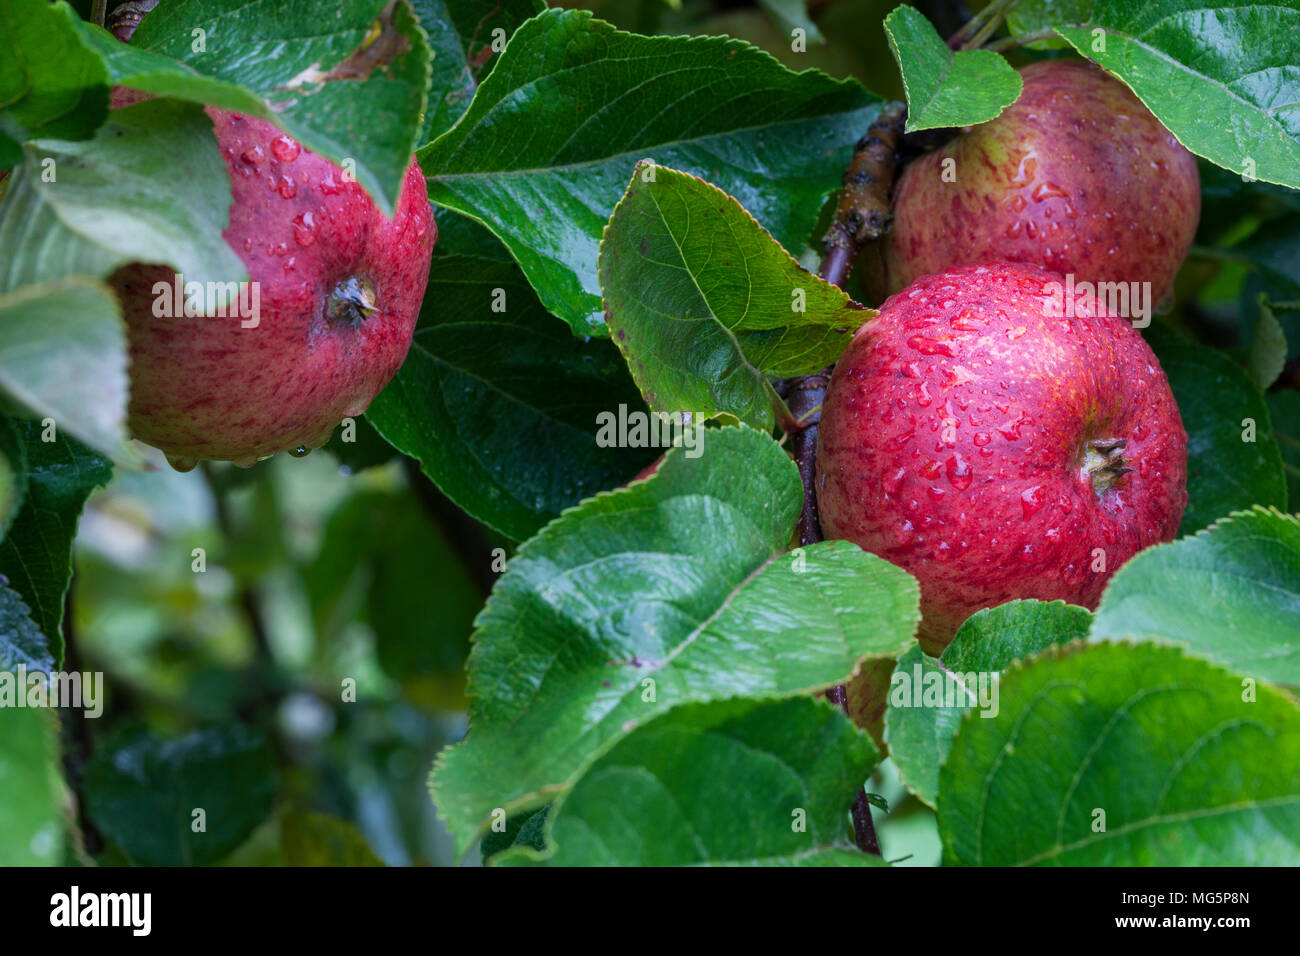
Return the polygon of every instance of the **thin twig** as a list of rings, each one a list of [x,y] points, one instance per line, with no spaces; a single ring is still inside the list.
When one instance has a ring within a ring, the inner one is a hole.
[[[1054,27],[1040,30],[1031,31],[1002,38],[984,46],[984,49],[995,52],[999,52],[1041,41],[1061,38]]]
[[[84,787],[84,772],[94,752],[94,738],[91,733],[90,719],[82,708],[67,707],[59,711],[61,736],[63,747],[63,765],[65,780],[75,799],[78,830],[80,834],[81,848],[91,859],[101,853],[105,845],[104,838],[89,816]],[[63,623],[64,654],[63,669],[65,673],[85,673],[79,649],[74,620],[74,591],[77,577],[74,573],[65,596]],[[96,689],[102,700],[105,690],[102,685]]]
[[[825,253],[819,275],[826,281],[843,288],[848,279],[854,262],[865,244],[879,239],[892,224],[891,197],[899,159],[905,116],[903,104],[894,103],[883,109],[867,133],[857,142],[850,165],[846,171],[835,217],[823,241]],[[832,367],[814,374],[784,380],[776,386],[798,427],[788,431],[793,457],[803,482],[804,502],[796,530],[799,546],[806,546],[822,540],[815,489],[817,445],[821,410],[830,381]],[[851,814],[856,844],[864,852],[881,855],[865,788],[854,797]],[[826,696],[848,713],[847,688],[842,684],[828,689]]]
[[[972,45],[972,40],[992,21],[994,29],[1008,8],[1015,0],[994,0],[977,13],[947,40],[947,45],[954,50],[969,49]]]

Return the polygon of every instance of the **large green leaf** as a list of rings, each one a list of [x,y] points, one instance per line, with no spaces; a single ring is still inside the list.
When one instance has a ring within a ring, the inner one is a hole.
[[[716,37],[647,37],[624,33],[582,11],[549,10],[520,26],[459,123],[419,153],[433,200],[484,222],[506,243],[548,309],[583,334],[605,334],[597,272],[597,249],[602,231],[638,160],[646,159],[701,176],[733,196],[786,247],[800,252],[809,240],[825,197],[837,186],[853,144],[879,112],[879,100],[851,81],[837,81],[815,71],[793,74],[766,53],[739,41]]]
[[[1281,454],[1273,434],[1268,407],[1246,371],[1219,350],[1198,344],[1181,334],[1157,325],[1144,332],[1169,380],[1188,438],[1188,505],[1178,530],[1181,535],[1195,533],[1226,514],[1259,504],[1286,508],[1286,483]]]
[[[28,467],[27,498],[0,546],[0,573],[31,611],[32,618],[50,643],[50,651],[57,664],[63,659],[62,621],[65,595],[70,577],[70,551],[80,513],[88,494],[96,487],[107,483],[113,471],[109,462],[56,429],[34,421],[17,423],[25,444]]]
[[[422,147],[451,127],[468,108],[480,83],[489,75],[500,51],[495,46],[509,37],[520,24],[546,8],[545,0],[411,0],[412,6],[427,35],[432,54],[430,97],[415,145]]]
[[[911,640],[918,618],[918,590],[910,575],[844,541],[827,542],[785,554],[803,498],[796,467],[772,439],[746,428],[708,430],[699,459],[674,448],[653,477],[583,502],[519,548],[480,617],[470,664],[471,726],[467,740],[443,754],[434,772],[433,793],[461,852],[468,848],[490,814],[499,809],[510,816],[547,802],[570,786],[615,740],[676,705],[735,697],[786,697],[815,691],[845,680],[863,657],[894,657]]]
[[[641,415],[646,409],[617,351],[606,340],[581,341],[543,308],[520,270],[497,240],[476,224],[469,230],[462,219],[439,243],[411,351],[397,376],[372,404],[366,417],[389,442],[416,459],[444,493],[474,517],[514,540],[522,540],[583,498],[631,479],[660,452],[653,448],[602,447],[598,442],[598,415],[624,407]]]
[[[883,859],[857,850],[848,840],[847,811],[879,757],[873,743],[838,710],[820,701],[800,697],[775,702],[725,701],[679,707],[629,735],[593,764],[552,816],[548,834],[556,849],[546,860],[549,865],[652,866],[703,865],[885,865]],[[502,863],[532,862],[538,854],[515,850],[499,858]]]
[[[335,0],[325,17],[315,0],[281,0],[275,3],[249,3],[244,0],[165,0],[142,21],[128,46],[93,24],[79,23],[83,41],[103,58],[113,84],[253,115],[276,124],[309,149],[340,164],[351,163],[357,180],[388,215],[393,211],[414,148],[426,102],[430,65],[428,41],[408,3],[385,0]]]
[[[1085,26],[1058,26],[1058,32],[1082,54],[1120,77],[1189,150],[1227,169],[1269,182],[1300,188],[1300,3],[1294,0],[1168,0],[1102,0]]]
[[[87,766],[83,785],[90,815],[99,828],[138,864],[160,867],[213,864],[235,849],[270,813],[278,786],[271,747],[265,735],[243,724],[233,723],[196,730],[181,738],[167,739],[139,729],[123,731],[102,743]]]
[[[1239,672],[1290,685],[1300,685],[1300,518],[1261,507],[1223,519],[1193,537],[1147,549],[1121,567],[1106,588],[1091,628],[1092,639],[1148,638],[1185,645],[1192,653],[1221,663]]]
[[[0,540],[7,532],[9,527],[25,500],[28,482],[28,467],[25,446],[17,424],[13,419],[0,416]]]
[[[842,291],[804,270],[738,203],[720,190],[688,174],[644,163],[640,165],[610,221],[600,247],[599,271],[606,316],[614,340],[626,357],[633,376],[653,411],[707,418],[726,413],[765,431],[773,428],[775,395],[767,377],[809,374],[836,360],[859,325],[876,313],[857,306]]]
[[[59,865],[63,857],[63,828],[62,791],[58,770],[58,749],[50,710],[0,707],[0,867]]]
[[[891,686],[890,706],[885,715],[885,740],[903,783],[924,802],[934,808],[938,796],[939,773],[964,714],[976,706],[985,720],[994,715],[997,698],[986,699],[1003,669],[1048,647],[1086,636],[1090,617],[1088,610],[1059,601],[1018,600],[976,612],[961,627],[938,661],[913,646],[899,659]],[[952,688],[955,705],[935,704],[925,697],[926,683],[945,690]]]
[[[1000,54],[986,50],[955,51],[950,48],[927,18],[913,7],[904,5],[896,8],[885,18],[883,26],[895,59],[899,65],[908,101],[907,131],[974,125],[993,119],[1018,98],[1023,84],[1020,76]]]
[[[0,117],[0,169],[19,162],[18,144],[36,138],[80,139],[90,135],[107,114],[109,94],[107,73],[98,58],[83,46],[76,28],[77,14],[65,3],[51,3],[46,0],[7,0],[0,8]]]
[[[1245,681],[1208,663],[1183,656],[1178,649],[1150,644],[1079,644],[1046,653],[1005,673],[1001,685],[1001,711],[995,719],[967,716],[941,772],[938,810],[945,862],[972,865],[1297,865],[1300,861],[1300,712],[1295,701],[1269,686]]]
[[[197,105],[155,99],[115,111],[93,139],[81,142],[39,140],[25,145],[23,163],[0,209],[0,246],[7,252],[0,264],[0,291],[78,274],[102,278],[127,262],[166,263],[183,273],[187,281],[244,281],[248,271],[222,238],[232,198],[229,180],[207,117]]]
[[[115,296],[106,285],[80,277],[69,277],[52,283],[24,287],[0,295],[0,391],[37,417],[48,417],[96,451],[124,460],[134,456],[126,445],[127,381],[125,334]]]

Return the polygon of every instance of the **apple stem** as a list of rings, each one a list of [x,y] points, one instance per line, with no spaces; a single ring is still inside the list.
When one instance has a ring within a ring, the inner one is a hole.
[[[1099,494],[1105,491],[1126,474],[1134,470],[1121,455],[1127,445],[1127,441],[1123,439],[1106,438],[1089,441],[1085,453],[1084,466],[1089,475],[1092,487],[1095,493]]]

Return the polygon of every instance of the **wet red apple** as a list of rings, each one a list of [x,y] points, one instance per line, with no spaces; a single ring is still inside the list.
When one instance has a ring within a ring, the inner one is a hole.
[[[1087,295],[1060,309],[1059,277],[1033,266],[1000,263],[961,267],[919,280],[893,298],[857,333],[833,372],[820,425],[816,488],[823,530],[827,538],[847,539],[909,571],[921,582],[922,644],[933,651],[944,646],[971,612],[1017,598],[1060,599],[1092,609],[1111,574],[1135,552],[1174,536],[1186,504],[1187,437],[1161,365],[1139,333]]]
[[[863,255],[864,278],[876,301],[918,279],[958,265],[999,260],[1033,264],[1092,283],[1148,282],[1152,307],[1166,296],[1192,242],[1200,214],[1200,184],[1195,159],[1125,85],[1091,64],[1067,59],[1036,63],[1021,70],[1024,86],[1018,101],[993,120],[971,128],[905,167],[895,190],[893,231]]]

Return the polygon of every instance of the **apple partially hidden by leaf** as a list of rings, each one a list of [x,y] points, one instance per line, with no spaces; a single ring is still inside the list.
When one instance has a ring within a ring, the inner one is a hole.
[[[827,537],[847,539],[913,573],[921,584],[921,641],[928,651],[943,647],[971,612],[1017,598],[1058,599],[1093,608],[1109,576],[1133,554],[1152,544],[1173,539],[1186,504],[1187,437],[1165,374],[1140,334],[1085,293],[1062,302],[1060,277],[1035,267],[998,263],[963,267],[922,279],[894,297],[858,332],[834,370],[821,418],[816,485],[822,525]]]
[[[177,468],[189,468],[202,459],[230,460],[245,466],[284,449],[301,453],[324,444],[343,417],[360,415],[403,363],[418,318],[437,232],[422,173],[412,160],[392,219],[386,219],[362,187],[339,166],[307,150],[267,121],[209,107],[220,151],[230,174],[233,201],[223,238],[248,269],[250,282],[223,301],[190,302],[216,314],[186,314],[183,279],[164,266],[137,264],[118,269],[111,281],[121,299],[128,329],[131,383],[129,427],[134,436],[163,450]],[[139,96],[121,91],[113,96],[116,108]]]
[[[1149,305],[1156,306],[1171,292],[1175,276],[1193,240],[1200,214],[1200,182],[1195,159],[1123,84],[1091,64],[1066,59],[1036,63],[1021,70],[1024,88],[1018,100],[994,120],[972,127],[906,167],[895,189],[893,231],[864,252],[862,263],[866,286],[876,302],[921,277],[960,265],[994,261],[1023,262],[1075,277],[1076,282],[1148,283]]]

